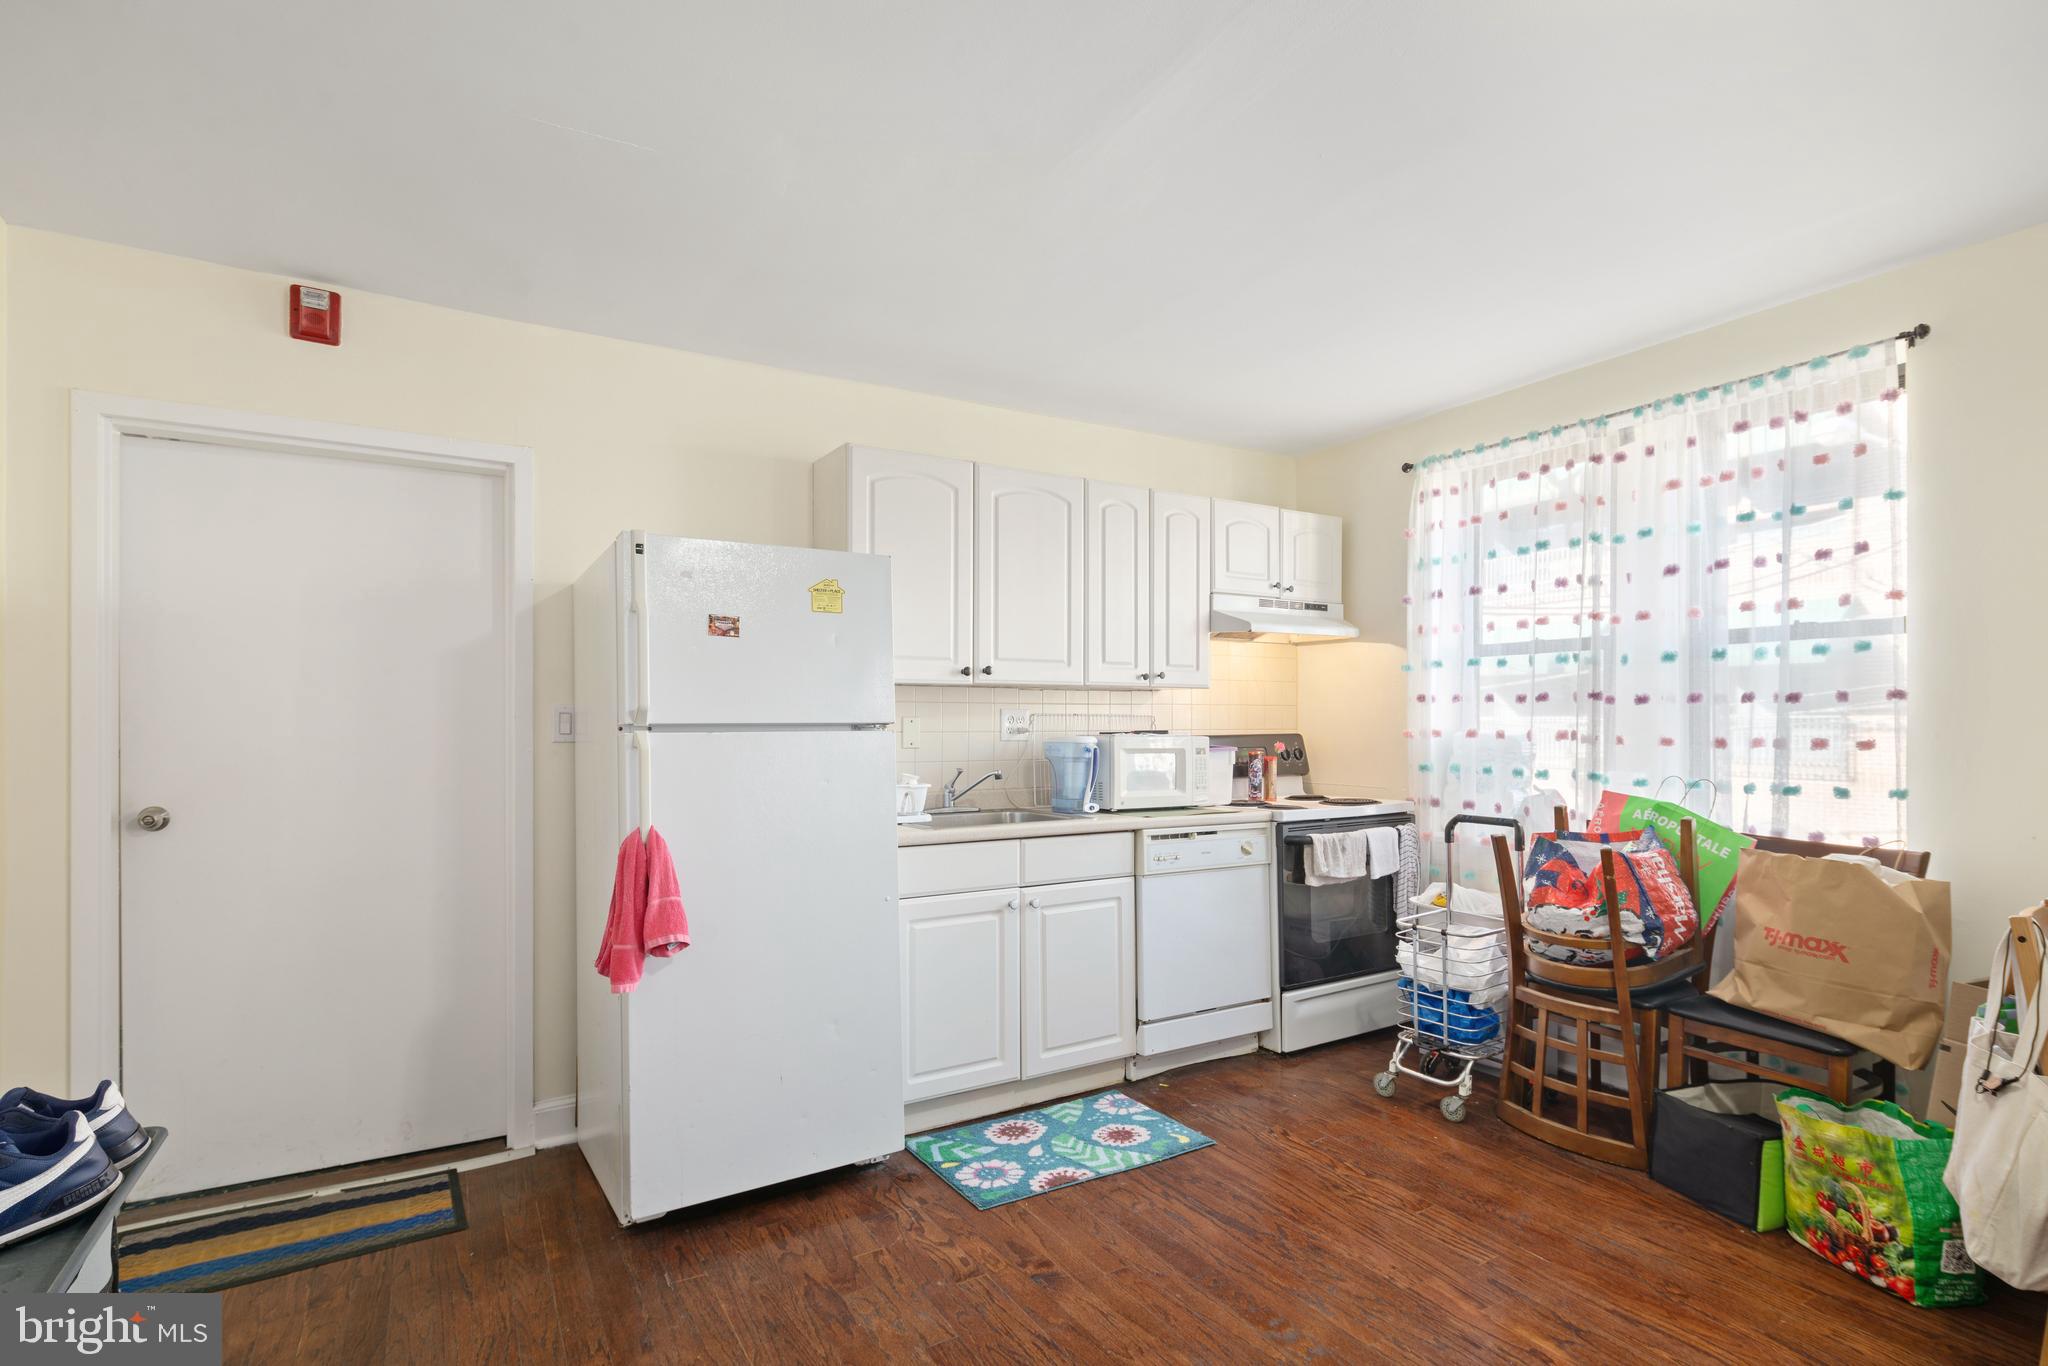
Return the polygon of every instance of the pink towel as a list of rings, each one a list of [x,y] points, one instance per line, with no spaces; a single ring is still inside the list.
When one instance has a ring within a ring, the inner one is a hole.
[[[611,983],[614,993],[629,993],[639,984],[647,954],[669,958],[690,944],[690,933],[673,860],[665,840],[650,827],[644,841],[638,830],[629,833],[619,848],[608,917],[595,966]]]
[[[676,869],[666,841],[650,826],[646,836],[646,888],[644,913],[642,917],[642,941],[646,953],[661,957],[671,957],[690,945],[690,929],[681,897]]]
[[[644,951],[640,935],[646,904],[646,852],[639,830],[630,831],[619,848],[608,916],[595,965],[597,971],[608,978],[615,993],[630,992],[641,980]]]

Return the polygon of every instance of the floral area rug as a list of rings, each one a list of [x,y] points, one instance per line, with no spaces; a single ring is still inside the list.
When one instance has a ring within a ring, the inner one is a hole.
[[[907,1148],[979,1209],[984,1210],[1048,1191],[1139,1168],[1213,1144],[1213,1140],[1172,1120],[1119,1091],[1110,1091],[908,1139]]]

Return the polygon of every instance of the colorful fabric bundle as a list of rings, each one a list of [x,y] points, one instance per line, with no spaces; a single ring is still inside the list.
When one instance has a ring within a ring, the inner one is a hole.
[[[1652,831],[1637,830],[1606,834],[1567,832],[1537,835],[1530,845],[1525,865],[1525,924],[1534,929],[1606,943],[1609,932],[1601,885],[1602,849],[1613,850],[1620,884],[1616,899],[1630,960],[1662,958],[1691,942],[1698,932],[1698,914],[1672,855]],[[1612,955],[1605,947],[1570,948],[1531,940],[1530,952],[1559,961],[1592,966],[1608,966]]]

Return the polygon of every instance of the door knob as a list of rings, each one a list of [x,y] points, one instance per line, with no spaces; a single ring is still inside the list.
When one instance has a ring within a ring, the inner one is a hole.
[[[137,822],[141,829],[150,832],[162,831],[170,822],[170,815],[164,807],[152,805],[143,809],[138,815]]]

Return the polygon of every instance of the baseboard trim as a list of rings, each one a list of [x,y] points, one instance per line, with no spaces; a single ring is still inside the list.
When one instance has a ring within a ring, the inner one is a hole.
[[[537,1150],[551,1148],[573,1143],[576,1138],[576,1096],[568,1095],[537,1102],[533,1108],[533,1148]]]
[[[1030,1080],[1002,1083],[972,1091],[905,1104],[905,1132],[908,1136],[1014,1110],[1030,1108],[1052,1100],[1117,1086],[1125,1080],[1122,1058]]]

